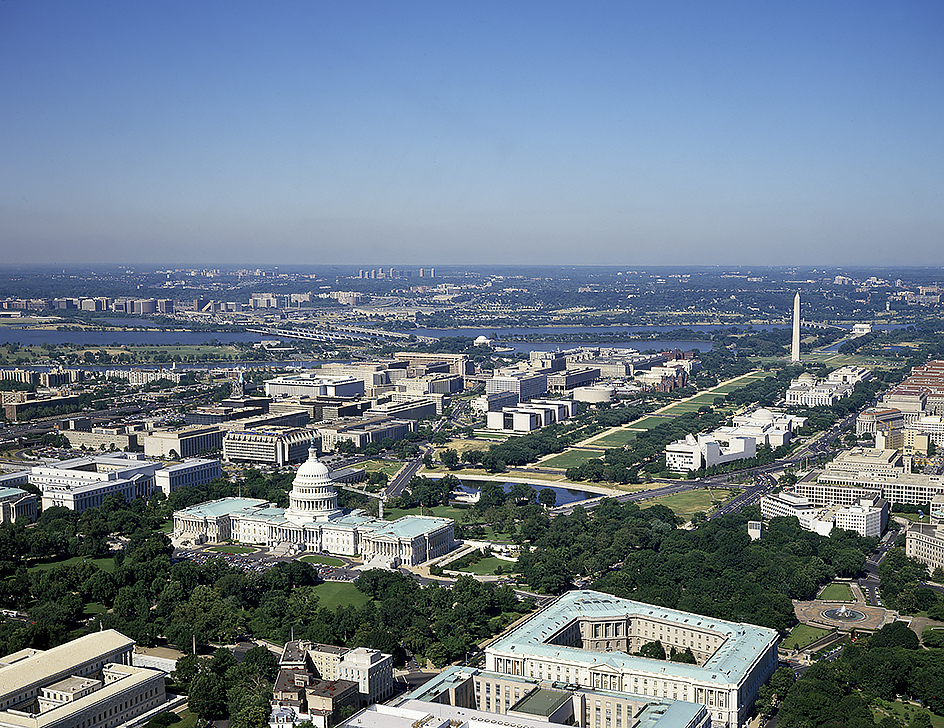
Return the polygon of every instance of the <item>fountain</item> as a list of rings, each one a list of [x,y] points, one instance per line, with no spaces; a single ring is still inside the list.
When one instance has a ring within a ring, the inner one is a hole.
[[[854,609],[849,609],[845,604],[838,608],[828,609],[822,612],[822,616],[827,619],[832,621],[847,622],[855,622],[863,620],[866,618],[864,614]]]

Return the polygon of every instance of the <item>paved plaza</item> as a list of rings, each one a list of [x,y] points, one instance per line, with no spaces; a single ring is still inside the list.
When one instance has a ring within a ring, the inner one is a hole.
[[[874,631],[895,621],[898,616],[897,612],[878,606],[869,606],[861,596],[858,588],[854,587],[853,592],[857,599],[854,603],[818,600],[795,602],[795,615],[800,622],[811,625],[847,631],[854,629]]]

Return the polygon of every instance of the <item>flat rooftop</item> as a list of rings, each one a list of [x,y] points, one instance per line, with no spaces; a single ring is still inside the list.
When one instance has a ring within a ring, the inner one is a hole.
[[[548,607],[492,643],[486,651],[527,657],[532,656],[549,661],[565,660],[609,666],[620,672],[648,673],[658,677],[668,671],[682,678],[720,684],[736,683],[745,677],[757,659],[780,640],[775,630],[747,624],[730,622],[625,599],[593,591],[581,590],[566,593]],[[597,652],[545,642],[569,624],[578,619],[622,618],[633,616],[665,621],[689,628],[712,631],[723,636],[725,641],[702,666],[649,659],[620,652]]]
[[[566,692],[544,688],[539,688],[526,696],[511,708],[511,711],[544,717],[550,716],[566,702],[572,698],[572,694]]]

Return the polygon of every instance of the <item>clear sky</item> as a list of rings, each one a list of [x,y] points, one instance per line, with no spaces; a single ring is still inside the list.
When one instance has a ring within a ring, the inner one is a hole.
[[[881,0],[764,2],[622,0],[618,2],[410,1],[8,0],[0,3],[0,249],[6,263],[293,264],[724,264],[785,265],[944,264],[944,3]]]

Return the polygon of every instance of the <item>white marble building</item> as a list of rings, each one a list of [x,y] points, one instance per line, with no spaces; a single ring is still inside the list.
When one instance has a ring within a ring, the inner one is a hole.
[[[407,516],[391,522],[379,520],[358,511],[348,513],[338,507],[336,492],[327,468],[311,449],[308,460],[299,467],[290,494],[290,505],[287,510],[258,499],[230,498],[199,504],[174,513],[174,539],[188,539],[197,542],[213,542],[234,541],[271,547],[292,544],[305,550],[351,556],[362,554],[365,563],[380,566],[411,566],[445,554],[455,548],[453,520],[423,516]]]

